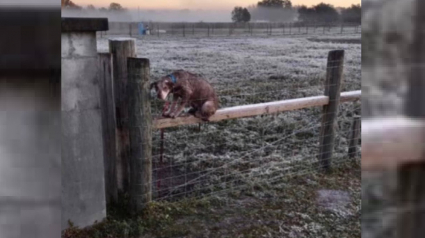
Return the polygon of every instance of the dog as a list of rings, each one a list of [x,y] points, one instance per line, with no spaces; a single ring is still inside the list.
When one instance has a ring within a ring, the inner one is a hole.
[[[211,116],[215,114],[219,106],[218,98],[213,87],[201,76],[182,70],[178,70],[169,75],[163,77],[158,81],[151,84],[150,89],[155,89],[157,96],[160,100],[166,100],[169,94],[173,94],[173,101],[169,111],[162,113],[164,117],[174,118],[178,117],[187,106],[192,106],[188,113],[207,122]],[[181,99],[179,104],[177,101]],[[177,103],[178,107],[176,109]]]

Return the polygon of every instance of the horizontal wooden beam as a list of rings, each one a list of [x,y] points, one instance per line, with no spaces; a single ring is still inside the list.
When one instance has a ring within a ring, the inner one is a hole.
[[[396,118],[381,118],[362,120],[362,144],[361,148],[362,156],[361,160],[362,165],[362,169],[369,170],[383,170],[396,169],[402,165],[408,163],[417,162],[423,159],[423,155],[425,139],[424,137],[425,127],[425,121],[412,119],[403,117],[398,117]]]
[[[328,96],[315,96],[313,97],[307,97],[303,98],[279,101],[264,103],[224,108],[217,111],[210,119],[210,121],[214,122],[231,119],[278,113],[281,112],[326,105],[330,102]],[[154,120],[153,125],[154,128],[159,129],[191,124],[202,123],[203,121],[192,116],[188,116],[184,117],[180,117],[173,119],[167,118]],[[340,100],[342,102],[355,101],[361,99],[361,90],[341,93]]]

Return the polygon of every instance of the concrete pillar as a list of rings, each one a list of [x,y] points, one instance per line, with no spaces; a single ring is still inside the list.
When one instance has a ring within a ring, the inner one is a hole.
[[[68,219],[76,226],[83,227],[91,225],[96,221],[102,221],[106,216],[103,149],[100,102],[98,60],[96,31],[108,31],[108,19],[78,18],[62,18],[62,31],[61,38],[62,48],[61,52],[62,100],[62,152],[62,229],[68,228]]]

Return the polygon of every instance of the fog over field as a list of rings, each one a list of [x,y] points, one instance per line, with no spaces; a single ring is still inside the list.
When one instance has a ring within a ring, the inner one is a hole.
[[[62,9],[62,17],[106,17],[113,22],[135,22],[142,21],[165,22],[232,22],[231,15],[232,9],[226,10],[190,10],[186,9],[180,10],[159,10],[129,9],[128,11],[121,13],[117,13],[94,10],[74,10]],[[290,10],[262,9],[255,13],[259,16],[263,16],[272,14],[282,14],[287,16],[281,21],[288,22],[293,21],[297,19],[297,15],[296,10]]]

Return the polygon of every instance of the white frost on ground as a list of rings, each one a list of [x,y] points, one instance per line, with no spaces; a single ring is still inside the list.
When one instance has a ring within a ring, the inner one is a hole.
[[[170,38],[146,37],[137,41],[137,56],[150,59],[152,81],[179,69],[188,70],[202,75],[210,81],[218,92],[222,107],[249,104],[302,97],[323,95],[328,51],[340,49],[345,49],[344,77],[341,91],[361,90],[361,44],[314,42],[310,41],[305,37],[275,37],[222,37],[193,39],[178,37]],[[235,191],[245,186],[264,184],[285,187],[281,177],[316,173],[322,166],[317,160],[322,108],[314,108],[286,112],[269,116],[248,118],[205,124],[200,132],[193,126],[185,126],[166,130],[165,139],[164,163],[167,167],[162,175],[162,188],[173,187],[175,194],[195,194],[199,191],[204,195],[216,196],[218,191]],[[335,166],[347,162],[347,152],[353,112],[361,106],[355,103],[343,103],[340,107],[336,129],[335,148],[333,162]],[[159,133],[154,130],[153,147],[154,164],[158,164],[159,144]],[[300,229],[323,233],[320,224],[310,223]],[[98,40],[98,52],[108,52],[108,40],[103,38]],[[154,99],[152,106],[154,117],[160,107]],[[352,201],[360,199],[360,191],[354,194],[350,193]],[[298,233],[296,227],[292,227],[291,231],[295,238]],[[346,39],[361,38],[349,34]],[[154,182],[160,176],[154,171]],[[338,211],[345,211],[338,206]]]
[[[137,40],[137,56],[150,59],[153,79],[160,77],[178,69],[184,69],[201,74],[214,83],[219,83],[252,80],[263,80],[271,77],[303,79],[317,75],[323,77],[326,71],[327,53],[332,50],[345,49],[345,83],[358,82],[361,77],[361,71],[360,44],[341,44],[317,42],[313,42],[303,37],[274,37],[264,38],[256,37],[252,38],[236,37],[205,38],[193,39],[177,37],[171,38],[157,38],[153,37]],[[101,52],[108,52],[108,39],[99,39],[97,49]]]
[[[351,201],[351,198],[349,193],[344,191],[330,190],[321,190],[317,191],[317,201],[318,205],[322,207],[324,209],[330,211],[339,216],[346,217],[353,215],[353,212],[349,209],[348,209],[347,205],[349,205]]]
[[[310,41],[304,37],[254,37],[250,38],[238,37],[204,38],[193,39],[177,37],[171,38],[160,38],[151,37],[137,40],[137,56],[150,59],[152,81],[175,70],[182,69],[201,74],[211,82],[218,92],[222,107],[239,105],[319,95],[323,95],[328,51],[339,49],[345,49],[344,79],[341,91],[359,90],[361,77],[361,44],[341,44]],[[221,172],[215,174],[220,182],[223,168],[232,168],[249,165],[251,170],[243,170],[251,179],[262,178],[259,174],[265,175],[276,174],[283,170],[294,172],[291,164],[316,160],[318,135],[320,127],[320,108],[287,112],[274,116],[251,118],[229,121],[226,125],[211,123],[206,125],[201,133],[195,133],[188,127],[181,127],[165,134],[166,143],[165,154],[167,162],[189,166],[196,170],[205,165],[210,169],[221,168]],[[339,128],[340,133],[336,139],[336,153],[345,153],[351,124],[352,104],[341,104]],[[98,52],[108,52],[108,39],[102,38],[98,40]],[[154,132],[154,156],[158,156],[158,134]],[[153,104],[153,112],[158,114],[158,109]],[[181,167],[180,172],[187,171],[187,167]],[[234,176],[241,178],[241,174],[235,172]],[[335,154],[339,158],[343,158],[344,154]],[[319,166],[316,161],[311,169]],[[209,179],[216,180],[212,173]],[[354,38],[351,34],[346,38]]]

